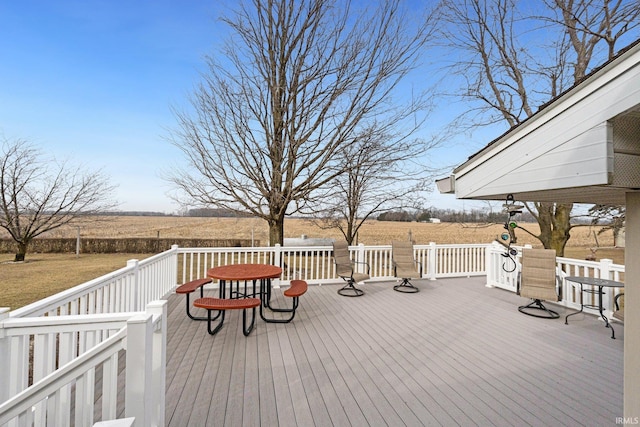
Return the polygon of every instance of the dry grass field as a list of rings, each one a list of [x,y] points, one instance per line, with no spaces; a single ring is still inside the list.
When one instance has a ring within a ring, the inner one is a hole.
[[[82,255],[78,257],[74,254],[27,254],[27,262],[19,263],[13,263],[13,254],[0,254],[0,307],[8,307],[15,309],[95,278],[126,266],[127,260],[134,258],[146,259],[147,255],[115,254],[100,254]]]
[[[108,217],[101,221],[86,223],[80,227],[80,237],[122,238],[126,237],[197,238],[221,238],[258,239],[264,245],[268,240],[268,229],[265,222],[257,219],[237,218],[152,217],[119,216],[121,217]],[[501,224],[486,225],[482,224],[443,223],[437,224],[425,223],[385,222],[370,220],[361,228],[357,242],[369,245],[389,244],[394,239],[406,240],[410,237],[417,245],[432,242],[444,244],[453,243],[485,243],[491,241],[504,230]],[[342,238],[338,230],[324,230],[309,220],[293,218],[285,220],[285,237],[290,238],[299,237],[304,234],[309,237]],[[569,246],[587,248],[597,246],[593,235],[600,227],[574,227]],[[49,233],[47,237],[76,237],[78,232],[77,227],[65,227]],[[538,241],[521,230],[517,230],[518,244],[540,245]],[[613,237],[611,231],[598,236],[599,247],[613,247]],[[539,232],[537,224],[520,224],[535,234]]]
[[[148,255],[141,254],[106,254],[96,255],[82,254],[78,257],[74,254],[27,254],[27,262],[16,264],[10,262],[13,258],[13,254],[0,254],[0,307],[8,306],[14,309],[125,266],[129,258],[145,259]],[[263,246],[268,240],[268,230],[264,222],[252,219],[171,217],[145,217],[121,216],[84,224],[79,229],[81,237],[122,238],[126,237],[197,238],[226,238],[258,239]],[[372,220],[363,225],[358,237],[358,242],[370,245],[390,244],[393,239],[406,240],[410,238],[417,244],[440,243],[488,243],[504,230],[502,225],[461,224],[447,223],[434,224],[423,223],[380,222]],[[338,230],[324,230],[308,220],[298,219],[288,219],[285,223],[285,237],[292,238],[302,236],[342,239]],[[596,247],[593,227],[576,227],[573,232],[564,256],[581,259],[591,254],[590,248]],[[624,263],[624,249],[613,248],[613,239],[611,231],[598,236],[599,249],[596,254],[597,258],[611,258],[617,263]],[[77,227],[68,227],[51,232],[48,237],[77,237]],[[539,247],[539,242],[521,230],[517,230],[518,244],[530,244]],[[537,224],[520,224],[534,233],[538,233]]]

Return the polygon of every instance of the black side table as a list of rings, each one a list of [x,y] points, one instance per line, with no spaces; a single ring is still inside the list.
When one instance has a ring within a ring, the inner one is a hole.
[[[564,279],[580,285],[580,291],[581,309],[577,312],[569,314],[565,317],[565,324],[568,324],[568,317],[579,313],[583,311],[584,307],[598,309],[601,317],[605,322],[605,326],[611,329],[612,333],[611,339],[615,339],[615,332],[608,319],[603,312],[603,287],[618,288],[624,288],[624,283],[612,280],[579,276],[569,276]],[[583,293],[598,294],[598,306],[583,303]],[[597,290],[593,289],[584,290],[584,285],[590,285],[598,288]]]

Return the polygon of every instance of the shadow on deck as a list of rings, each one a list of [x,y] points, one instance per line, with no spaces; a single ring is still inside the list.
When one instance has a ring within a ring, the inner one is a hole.
[[[289,324],[267,324],[258,319],[254,330],[248,338],[241,335],[241,312],[230,312],[223,328],[216,336],[207,335],[205,323],[186,318],[183,295],[170,295],[168,324],[166,422],[168,426],[241,425],[285,426],[412,425],[614,425],[623,412],[623,358],[624,326],[616,322],[616,340],[610,339],[610,332],[595,316],[579,314],[570,318],[569,326],[564,324],[565,309],[559,308],[560,320],[537,319],[520,314],[516,307],[527,300],[504,290],[486,288],[484,277],[474,278],[413,281],[422,291],[411,295],[392,291],[393,281],[363,284],[366,294],[358,299],[337,296],[338,285],[311,286],[302,298],[295,320]]]

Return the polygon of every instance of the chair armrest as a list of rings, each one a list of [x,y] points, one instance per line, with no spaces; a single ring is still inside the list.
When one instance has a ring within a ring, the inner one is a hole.
[[[423,268],[421,263],[415,259],[413,260],[414,264],[418,267],[416,268],[418,271],[421,278],[422,276],[422,272]],[[394,274],[394,276],[397,268],[397,261],[396,263],[393,259],[392,262],[392,267]]]
[[[617,294],[614,299],[614,302],[616,311],[619,310],[620,310],[619,303],[619,299],[622,297],[624,297],[624,292]]]
[[[366,272],[368,275],[370,271],[370,267],[368,263],[366,262],[352,261],[352,264],[361,264],[366,265]]]

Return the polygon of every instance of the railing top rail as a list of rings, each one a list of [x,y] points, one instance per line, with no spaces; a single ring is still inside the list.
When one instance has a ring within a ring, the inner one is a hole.
[[[4,330],[7,335],[17,335],[17,333],[7,331],[14,330],[40,328],[46,329],[51,328],[53,332],[64,332],[66,328],[74,331],[91,330],[95,330],[99,324],[101,329],[113,329],[123,326],[125,322],[139,312],[125,312],[121,313],[109,313],[78,315],[54,316],[26,317],[15,317],[4,320],[0,325],[0,330]]]
[[[200,247],[178,248],[177,252],[182,254],[196,252],[272,252],[277,250],[282,251],[309,251],[332,250],[332,246],[324,245],[312,245],[304,246],[300,245],[292,246],[283,246],[277,245],[275,246],[251,247]],[[492,245],[485,243],[448,244],[439,244],[431,242],[427,244],[415,244],[414,248],[430,248],[433,244],[437,247],[475,247],[482,248]],[[362,244],[358,245],[352,245],[348,248],[354,250],[359,248],[370,249],[391,249],[391,244],[385,245],[367,245]]]
[[[137,266],[129,265],[86,282],[70,288],[10,312],[9,316],[13,318],[32,317],[40,316],[76,299],[80,296],[88,294],[100,288],[105,284],[134,273],[135,269],[151,265],[173,253],[178,253],[178,247],[176,246],[170,249],[137,262]]]
[[[47,312],[75,299],[80,295],[89,293],[99,288],[105,283],[107,283],[119,277],[126,276],[134,271],[134,267],[130,266],[126,266],[122,268],[68,289],[60,292],[28,305],[17,309],[10,312],[10,317],[33,317],[41,315]]]
[[[168,255],[175,252],[176,253],[178,252],[178,248],[179,247],[175,246],[167,250],[151,256],[142,260],[139,261],[139,266],[143,266],[147,264],[151,264],[159,260],[160,259],[164,258]]]

